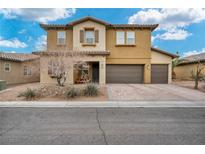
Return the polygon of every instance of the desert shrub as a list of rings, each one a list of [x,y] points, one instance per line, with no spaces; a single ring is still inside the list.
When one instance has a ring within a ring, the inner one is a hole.
[[[98,89],[96,85],[94,84],[88,84],[83,91],[83,94],[86,96],[97,96],[99,92],[98,93]]]
[[[27,88],[27,90],[19,94],[18,97],[23,97],[27,100],[31,100],[35,98],[37,95],[37,93],[33,90],[29,88]]]
[[[78,95],[78,93],[77,88],[76,90],[73,86],[73,88],[67,90],[65,94],[67,98],[73,98]]]

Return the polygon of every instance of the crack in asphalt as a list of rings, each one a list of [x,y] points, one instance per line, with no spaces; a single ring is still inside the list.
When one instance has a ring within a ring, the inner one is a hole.
[[[99,128],[102,133],[102,135],[104,139],[105,144],[108,145],[108,142],[107,141],[105,132],[101,126],[101,124],[99,118],[99,113],[96,107],[96,118],[98,125]]]
[[[10,131],[11,131],[17,126],[14,126],[0,133],[0,137],[9,132]]]

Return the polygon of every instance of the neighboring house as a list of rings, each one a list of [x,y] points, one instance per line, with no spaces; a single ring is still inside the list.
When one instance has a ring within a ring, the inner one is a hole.
[[[0,80],[4,80],[8,83],[6,84],[13,84],[24,83],[35,82],[40,81],[40,59],[38,55],[28,54],[9,53],[6,53],[0,52]]]
[[[191,76],[191,72],[193,71],[196,72],[197,67],[197,63],[199,62],[205,65],[205,53],[201,53],[199,54],[193,55],[186,57],[180,58],[184,61],[182,62],[174,68],[174,71],[176,75],[176,79],[185,80],[192,80]],[[202,72],[205,76],[205,67],[202,71]]]
[[[86,73],[90,76],[90,81],[97,82],[101,84],[110,83],[171,83],[172,59],[176,57],[176,55],[167,52],[156,48],[151,47],[151,33],[159,24],[146,25],[134,24],[111,24],[92,17],[86,17],[64,25],[46,24],[39,24],[47,33],[47,51],[40,52],[41,58],[40,57],[41,64],[40,83],[56,83],[56,80],[49,75],[49,59],[55,56],[56,53],[61,52],[76,52],[83,53],[87,56],[83,59],[88,62],[90,67]],[[65,81],[69,84],[73,84],[77,82],[79,77],[78,73],[72,67],[67,80]]]

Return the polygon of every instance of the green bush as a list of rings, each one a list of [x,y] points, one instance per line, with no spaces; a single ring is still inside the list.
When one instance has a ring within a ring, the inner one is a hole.
[[[83,91],[83,94],[86,96],[97,96],[99,92],[98,93],[98,89],[96,85],[94,84],[88,84]]]
[[[78,93],[77,88],[76,90],[73,86],[73,88],[67,90],[67,92],[65,94],[67,98],[73,98],[78,95]]]
[[[19,94],[18,97],[23,97],[27,100],[31,100],[35,98],[37,95],[35,91],[29,88],[27,88],[27,90]]]

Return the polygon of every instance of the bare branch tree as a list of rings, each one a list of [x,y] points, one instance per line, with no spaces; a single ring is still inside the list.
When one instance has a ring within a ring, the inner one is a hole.
[[[69,74],[71,69],[81,70],[84,69],[87,64],[84,60],[85,55],[84,55],[76,50],[78,49],[75,49],[75,51],[69,50],[68,48],[64,48],[60,49],[59,48],[55,51],[49,51],[47,52],[54,53],[53,56],[50,56],[48,68],[48,73],[52,78],[56,78],[59,86],[64,86],[66,80],[68,76],[68,75],[72,75],[74,74]]]
[[[191,74],[192,79],[194,79],[195,83],[194,88],[197,89],[198,89],[198,85],[199,81],[205,80],[205,76],[202,72],[205,68],[205,64],[203,64],[199,61],[197,61],[196,71],[194,72],[192,69]]]

